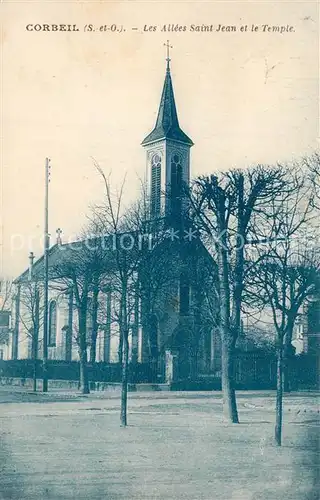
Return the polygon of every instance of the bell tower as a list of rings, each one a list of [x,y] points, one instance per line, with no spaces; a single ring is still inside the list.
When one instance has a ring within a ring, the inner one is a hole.
[[[189,184],[190,176],[190,149],[193,145],[192,141],[182,130],[179,124],[174,95],[171,74],[169,51],[171,47],[168,41],[165,45],[167,49],[166,71],[159,109],[155,126],[151,133],[143,140],[142,145],[146,149],[147,165],[147,173],[150,201],[150,215],[152,219],[164,217],[174,223],[181,218],[185,202],[183,194],[183,186]]]

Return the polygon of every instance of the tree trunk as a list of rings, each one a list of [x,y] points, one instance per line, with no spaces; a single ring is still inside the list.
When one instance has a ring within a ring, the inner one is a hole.
[[[240,332],[241,324],[241,309],[243,286],[244,262],[245,221],[244,220],[244,178],[241,173],[238,180],[238,199],[237,222],[237,244],[235,257],[234,276],[234,285],[232,299],[232,306],[231,319],[229,323],[229,332],[227,332],[229,342],[224,342],[225,346],[222,349],[222,372],[222,385],[225,399],[224,410],[225,415],[230,419],[232,423],[239,423],[234,382],[234,362],[235,344]],[[229,277],[227,256],[226,254],[224,266],[224,273]],[[229,294],[230,292],[230,282],[228,278]],[[225,240],[225,249],[227,243]]]
[[[220,301],[220,326],[222,350],[222,381],[223,403],[223,412],[226,419],[232,423],[239,423],[236,400],[235,390],[233,380],[233,368],[234,346],[235,340],[230,327],[230,295],[229,272],[229,267],[227,251],[227,243],[225,233],[222,232],[221,241],[219,248],[219,279]]]
[[[122,427],[127,427],[127,404],[128,382],[128,365],[129,353],[128,330],[128,322],[127,299],[127,284],[125,281],[122,285],[121,296],[121,321],[120,336],[122,339],[123,350],[122,355],[122,376],[121,399],[120,422]]]
[[[138,340],[139,334],[139,296],[137,286],[135,290],[134,307],[134,320],[132,330],[132,341],[131,360],[131,364],[134,368],[134,370],[136,370],[136,366],[138,362],[138,348],[139,338]]]
[[[294,349],[292,345],[292,337],[294,325],[294,320],[290,320],[288,323],[287,330],[285,336],[284,348],[283,353],[283,392],[290,392],[291,388],[290,373],[290,362],[294,354]]]
[[[237,238],[235,256],[235,261],[233,273],[233,277],[234,285],[233,283],[232,303],[231,322],[233,333],[235,343],[239,335],[241,327],[241,308],[243,288],[244,262],[244,244],[246,236],[245,233],[244,208],[244,178],[241,173],[238,180],[238,200],[237,223]]]
[[[36,392],[37,390],[37,360],[38,340],[38,335],[36,331],[35,331],[33,335],[32,344],[32,348],[33,368],[33,392]]]
[[[15,300],[15,323],[13,332],[12,336],[11,357],[11,359],[15,360],[18,359],[18,348],[19,334],[20,312],[20,301],[21,289],[21,285],[18,285]]]
[[[124,345],[123,338],[123,333],[121,327],[120,330],[119,339],[118,356],[119,363],[122,367],[123,359],[123,343]]]
[[[122,371],[122,377],[121,400],[121,405],[120,418],[121,426],[126,427],[127,425],[127,404],[128,382],[128,359],[129,349],[128,336],[124,334],[123,344],[123,348]]]
[[[123,323],[124,317],[123,319],[122,303],[122,299],[120,299],[121,305],[120,303],[119,320],[119,337],[118,356],[119,363],[122,367],[123,359],[123,331],[124,333]]]
[[[110,351],[111,329],[111,292],[109,291],[107,292],[106,317],[106,324],[104,334],[104,354],[103,359],[105,363],[110,363]]]
[[[275,436],[275,441],[278,446],[281,446],[282,432],[282,414],[283,408],[282,410],[283,390],[283,345],[278,346],[277,353],[277,383],[276,406],[276,413]]]
[[[79,346],[80,368],[80,389],[83,394],[90,394],[89,385],[88,375],[87,360],[87,353],[86,330],[86,312],[79,311]]]
[[[222,381],[223,403],[223,412],[225,419],[232,423],[239,423],[237,408],[235,391],[234,384],[234,375],[233,350],[226,341],[222,341]]]
[[[95,284],[95,287],[93,292],[92,315],[92,332],[91,336],[90,355],[90,363],[93,365],[96,361],[96,349],[98,330],[98,310],[99,302],[98,304],[99,291],[98,284]]]
[[[72,359],[72,343],[73,321],[73,303],[74,293],[72,288],[69,289],[68,306],[68,326],[65,332],[65,357],[66,361],[70,362]]]
[[[80,351],[80,389],[83,395],[84,394],[90,394],[88,377],[87,362],[87,354],[86,349]]]
[[[97,337],[97,333],[93,334],[95,333],[92,330],[90,349],[90,364],[92,364],[93,365],[96,361],[96,347]]]
[[[33,370],[33,392],[36,392],[37,390],[37,346],[36,333],[37,332],[33,331],[32,336],[32,350]]]
[[[34,358],[33,375],[33,392],[36,392],[37,390],[37,360],[35,359]]]
[[[40,304],[40,297],[38,288],[35,285],[35,308],[34,323],[34,327],[32,341],[32,353],[34,365],[33,368],[33,391],[36,392],[37,390],[37,362],[38,352],[39,332],[40,310],[39,312]]]

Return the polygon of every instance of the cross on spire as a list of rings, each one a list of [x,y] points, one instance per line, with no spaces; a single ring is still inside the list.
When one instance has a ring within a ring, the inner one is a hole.
[[[62,242],[61,235],[63,231],[62,232],[61,228],[57,228],[56,231],[57,239],[57,243],[59,246]]]
[[[31,250],[29,256],[30,266],[31,266],[33,265],[35,256],[34,255],[34,254]]]
[[[169,72],[170,68],[170,60],[171,62],[170,55],[170,47],[172,50],[173,46],[169,44],[169,40],[167,40],[167,42],[163,44],[166,47],[167,51],[166,50],[167,54],[166,60],[167,62],[167,69]]]

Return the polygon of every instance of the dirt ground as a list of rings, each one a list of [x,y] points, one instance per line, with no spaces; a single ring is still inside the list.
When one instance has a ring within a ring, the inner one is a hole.
[[[271,392],[243,392],[238,394],[239,426],[223,423],[221,408],[221,396],[220,392],[194,393],[133,393],[129,395],[129,426],[124,429],[119,427],[119,393],[99,393],[84,397],[72,392],[66,393],[33,394],[25,391],[0,388],[0,499],[43,500],[47,499],[161,500],[315,500],[319,498],[319,409],[317,395],[309,393],[287,395],[285,401],[283,446],[279,449],[273,445],[274,411],[275,395]]]

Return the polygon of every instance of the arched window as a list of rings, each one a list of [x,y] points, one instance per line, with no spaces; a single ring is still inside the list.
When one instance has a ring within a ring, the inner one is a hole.
[[[151,217],[159,217],[161,208],[161,157],[159,154],[155,154],[152,158],[151,167]]]
[[[55,300],[50,301],[49,310],[49,326],[48,345],[51,346],[56,346],[56,342],[57,322],[57,304]]]
[[[172,215],[179,215],[181,212],[181,206],[182,184],[182,160],[180,155],[175,153],[171,158],[171,199]]]

